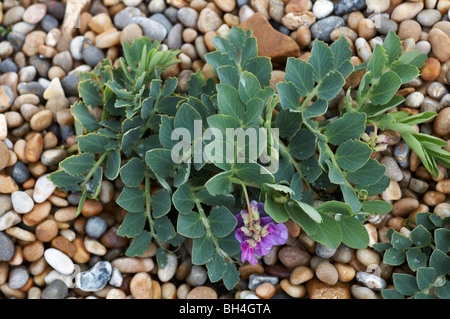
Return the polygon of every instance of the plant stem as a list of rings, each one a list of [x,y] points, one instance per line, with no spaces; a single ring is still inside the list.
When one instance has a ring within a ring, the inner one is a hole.
[[[105,159],[109,152],[106,152],[101,155],[101,156],[97,161],[89,172],[84,179],[83,183],[80,185],[80,189],[81,188],[85,187],[90,178],[91,178],[102,163]]]

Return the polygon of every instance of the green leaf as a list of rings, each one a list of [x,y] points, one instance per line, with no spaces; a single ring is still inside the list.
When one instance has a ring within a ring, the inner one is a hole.
[[[405,84],[409,82],[418,77],[420,73],[418,68],[410,64],[406,64],[398,62],[399,61],[394,61],[391,65],[390,67],[392,71],[393,71],[400,77],[402,84]]]
[[[140,256],[148,249],[152,239],[152,235],[148,232],[147,231],[143,231],[133,239],[131,243],[126,252],[126,255],[130,257],[136,256]]]
[[[211,282],[216,282],[220,280],[223,276],[227,270],[227,264],[221,256],[215,251],[214,250],[212,259],[210,262],[206,263],[206,266],[208,270],[208,276]]]
[[[143,174],[146,170],[146,166],[144,161],[137,157],[132,157],[128,162],[121,167],[120,171],[120,175],[121,179],[126,186],[131,187],[138,187],[144,178],[144,174]]]
[[[154,149],[146,152],[146,162],[150,169],[160,176],[164,179],[168,178],[173,172],[177,166],[172,159],[172,154],[171,150],[163,149]]]
[[[394,266],[398,266],[403,264],[405,260],[406,255],[404,251],[404,250],[397,249],[393,248],[387,249],[383,257],[383,262],[390,265]]]
[[[158,247],[157,251],[156,252],[156,256],[157,264],[159,268],[164,268],[166,264],[167,266],[168,260],[168,254],[162,247]]]
[[[409,51],[403,54],[402,54],[398,60],[399,63],[411,65],[416,67],[420,69],[424,64],[424,63],[427,58],[427,54],[420,53],[419,51],[415,50],[413,51]]]
[[[146,223],[146,217],[144,213],[134,213],[128,212],[119,228],[118,227],[117,233],[119,236],[131,238],[135,237],[143,231]]]
[[[391,212],[393,206],[389,203],[384,201],[374,200],[370,201],[367,201],[362,204],[362,210],[367,213],[372,214],[385,215]]]
[[[422,267],[417,269],[417,275],[416,273],[418,287],[420,290],[424,290],[430,288],[430,287],[433,283],[436,277],[436,273],[434,268],[426,267]]]
[[[244,115],[245,107],[241,101],[239,95],[238,90],[231,86],[226,84],[217,84],[218,98],[218,106],[221,113],[226,115],[230,115],[237,119],[241,121]]]
[[[237,223],[236,219],[233,215],[227,208],[223,206],[214,207],[211,211],[208,217],[209,224],[215,236],[219,238],[223,238],[229,234],[233,231]]]
[[[383,47],[388,57],[388,62],[387,64],[389,65],[395,60],[399,57],[402,52],[400,39],[398,35],[394,32],[393,31],[389,31],[389,32],[385,39],[383,43]]]
[[[365,130],[366,118],[365,114],[361,114],[356,112],[354,113],[346,113],[340,118],[334,121],[327,125],[326,135],[328,140],[331,144],[339,145],[348,140],[359,139],[361,135]]]
[[[71,110],[74,117],[74,118],[78,120],[85,129],[89,132],[95,131],[96,130],[100,128],[100,126],[98,122],[94,117],[89,111],[88,108],[81,102],[79,101],[72,105]]]
[[[92,199],[97,199],[101,189],[101,184],[103,176],[103,168],[100,166],[101,167],[97,168],[93,175],[92,182],[89,187],[89,183],[86,188],[88,193],[87,194],[88,197]]]
[[[345,202],[350,205],[354,213],[356,213],[360,211],[361,210],[361,206],[360,201],[354,190],[350,186],[346,184],[339,185],[339,186],[343,195],[344,199]]]
[[[317,230],[315,234],[309,235],[312,239],[330,248],[334,249],[338,248],[341,243],[343,239],[343,234],[340,226],[338,222],[331,217],[326,214],[321,214],[322,221]]]
[[[324,100],[329,101],[336,97],[339,92],[345,83],[345,80],[341,74],[337,71],[332,71],[327,74],[324,77],[321,81],[319,85],[317,93],[317,97]]]
[[[416,271],[421,267],[426,267],[428,258],[427,257],[419,248],[414,248],[412,249],[408,249],[406,253],[406,256],[408,264],[411,269],[411,270]]]
[[[234,172],[241,180],[252,183],[273,183],[274,179],[273,175],[263,166],[257,163],[236,163],[234,166]]]
[[[405,297],[394,289],[383,289],[381,292],[382,295],[384,299],[404,299]]]
[[[320,115],[325,114],[328,108],[328,103],[326,100],[318,98],[311,105],[307,106],[303,112],[302,113],[303,118],[306,119],[313,118]]]
[[[213,255],[214,251],[214,247],[212,242],[210,238],[207,236],[201,236],[203,237],[193,239],[192,254],[192,263],[195,265],[202,265],[212,260]]]
[[[94,156],[88,153],[83,153],[78,155],[73,155],[65,159],[59,163],[60,167],[67,173],[73,176],[81,176],[89,170],[92,169],[95,163]]]
[[[90,79],[88,79],[80,82],[78,87],[80,92],[80,96],[81,96],[85,104],[94,108],[101,104],[102,104],[103,100],[102,96],[100,93],[100,89],[98,85],[94,80]]]
[[[236,286],[240,279],[240,274],[236,267],[234,263],[228,262],[227,265],[227,269],[222,279],[226,288],[229,290],[233,289]]]
[[[395,72],[391,71],[385,71],[380,77],[377,83],[372,85],[372,87],[370,91],[369,98],[372,104],[377,105],[382,105],[388,103],[393,97],[401,86],[402,82],[399,76]]]
[[[240,98],[243,103],[246,104],[252,99],[257,96],[261,88],[258,78],[254,75],[248,72],[249,71],[244,71],[241,75],[239,83],[239,90],[238,88],[239,96]]]
[[[435,290],[435,294],[442,298],[443,299],[450,299],[450,282],[448,281],[446,281],[444,285],[439,287],[436,287]]]
[[[345,203],[339,201],[331,200],[321,204],[317,209],[318,213],[335,214],[335,215],[340,214],[346,216],[350,216],[353,214],[351,206]]]
[[[282,109],[278,114],[276,118],[276,123],[275,127],[279,128],[279,133],[280,137],[283,137],[289,139],[293,137],[300,128],[299,124],[302,120],[302,113],[294,112],[287,110]]]
[[[168,218],[167,216],[163,216],[154,220],[154,226],[156,233],[158,237],[161,241],[167,241],[176,236],[176,233],[173,226],[171,222]]]
[[[176,209],[182,214],[189,214],[195,205],[195,198],[193,193],[191,190],[190,186],[186,184],[183,184],[175,191],[172,197],[172,200]]]
[[[116,141],[105,136],[97,133],[90,133],[85,135],[77,137],[78,145],[80,152],[85,152],[93,154],[103,153],[109,150],[113,149],[118,146]]]
[[[310,57],[308,63],[312,66],[314,70],[313,74],[315,82],[319,82],[332,70],[334,58],[333,53],[329,46],[323,41],[315,40],[313,44]]]
[[[369,159],[372,153],[371,148],[367,144],[360,141],[354,140],[349,140],[339,145],[336,151],[335,158],[339,166],[343,169],[347,171],[352,172],[357,170],[361,168]]]
[[[229,54],[218,51],[213,51],[205,55],[206,62],[210,65],[212,66],[214,72],[217,74],[217,69],[222,66],[227,65],[236,66],[235,62],[234,61],[230,56]]]
[[[450,230],[446,228],[439,228],[441,229],[436,229],[434,236],[435,235],[436,248],[445,253],[448,253],[450,250]]]
[[[276,222],[278,223],[285,222],[289,219],[289,216],[285,209],[285,207],[283,204],[276,202],[273,198],[271,193],[267,192],[265,196],[264,207],[264,209],[269,216]]]
[[[106,165],[105,175],[108,179],[112,180],[116,179],[119,174],[121,161],[121,155],[119,150],[116,150],[109,152],[107,156]]]
[[[197,193],[197,199],[202,203],[206,204],[210,206],[223,206],[230,207],[234,206],[235,200],[234,196],[230,194],[222,194],[214,196],[212,195],[205,189]]]
[[[351,248],[358,249],[362,249],[366,248],[369,243],[369,236],[366,229],[362,223],[355,217],[348,218],[338,221],[342,231],[342,242],[346,245]]]
[[[317,180],[317,178],[321,175],[322,171],[322,168],[321,168],[317,159],[314,155],[308,159],[301,161],[300,166],[300,168],[303,174],[307,180],[311,183]]]
[[[303,230],[310,236],[315,234],[318,230],[320,226],[305,213],[296,202],[292,201],[287,202],[284,206],[291,219],[300,225]]]
[[[441,251],[437,249],[435,249],[431,255],[430,258],[429,262],[429,266],[435,268],[437,276],[446,275],[449,273],[450,269],[450,258],[448,255]]]
[[[364,166],[354,172],[346,172],[346,176],[349,181],[355,184],[362,185],[370,185],[374,184],[381,179],[384,174],[385,170],[385,166],[378,163],[378,161],[374,159],[370,158]]]
[[[339,168],[339,167],[332,165],[334,164],[330,162],[332,161],[327,160],[326,163],[328,166],[328,176],[331,183],[336,184],[345,184],[346,182],[345,176],[343,174]]]
[[[367,66],[367,72],[371,71],[373,75],[374,78],[378,78],[382,74],[386,64],[388,61],[388,57],[384,48],[380,45],[376,45],[371,57]]]
[[[384,175],[381,179],[374,184],[370,185],[356,185],[355,189],[360,192],[363,188],[368,194],[368,196],[375,196],[382,193],[383,191],[387,189],[390,183],[390,178]]]
[[[237,89],[238,89],[239,85],[240,78],[239,77],[239,73],[236,67],[231,65],[225,65],[217,68],[217,73],[221,83],[230,85]]]
[[[133,92],[128,91],[128,90],[117,82],[113,80],[112,81],[108,81],[105,85],[115,93],[119,98],[127,100],[132,100],[134,99]]]
[[[333,42],[330,47],[333,53],[334,60],[333,64],[335,65],[333,69],[340,72],[345,79],[350,75],[353,70],[353,65],[350,61],[351,56],[352,52],[350,48],[350,45],[347,40],[343,37],[339,37],[339,39]]]
[[[144,193],[140,188],[136,188],[124,187],[122,191],[117,200],[117,204],[127,211],[132,212],[138,213],[144,211],[145,198]]]
[[[151,198],[152,215],[154,218],[158,218],[163,216],[165,215],[170,211],[171,207],[171,203],[170,194],[165,189],[161,189],[153,196]]]
[[[83,181],[83,177],[79,176],[74,176],[70,175],[61,169],[50,174],[48,178],[60,189],[64,191],[71,191],[75,192],[80,190],[80,186],[77,184],[82,182]]]
[[[302,60],[295,58],[289,57],[287,60],[286,69],[286,73],[284,79],[285,82],[292,82],[295,86],[299,94],[304,97],[313,90],[314,86],[314,80],[312,75],[314,71],[314,69],[312,65]]]
[[[227,193],[229,193],[232,186],[232,184],[231,179],[233,175],[233,171],[227,171],[217,174],[207,181],[205,185],[206,188],[211,195],[217,195]]]
[[[300,105],[300,94],[297,90],[293,83],[294,82],[279,82],[276,87],[280,98],[281,105],[283,109],[290,109],[295,111],[299,109]]]
[[[306,129],[300,129],[292,139],[290,139],[288,149],[291,155],[297,159],[302,160],[307,159],[315,154],[316,148],[316,137],[313,133]]]
[[[272,65],[269,57],[261,56],[255,56],[248,60],[244,67],[244,69],[255,75],[258,79],[260,83],[261,87],[268,86],[270,82],[272,69]],[[241,65],[244,63],[245,59],[244,55],[247,55],[251,52],[243,52],[241,59]]]
[[[437,227],[431,222],[430,217],[431,214],[427,212],[419,212],[416,216],[416,224],[417,226],[422,225],[425,229],[429,230],[433,230]]]
[[[392,234],[391,243],[395,249],[406,249],[412,246],[413,243],[411,239],[403,235],[396,231]]]
[[[191,211],[190,213],[186,214],[182,214],[178,215],[177,228],[177,232],[182,235],[186,237],[193,238],[198,238],[204,236],[205,232],[204,226],[201,218],[199,213]]]
[[[428,230],[423,226],[421,225],[416,225],[418,226],[414,228],[410,234],[410,237],[416,247],[425,247],[429,245],[432,241],[433,240],[432,236]]]
[[[393,273],[393,278],[395,289],[400,293],[404,295],[409,296],[415,294],[419,289],[417,285],[416,279],[414,276],[406,274],[396,273],[394,275]]]
[[[241,252],[241,249],[239,241],[236,238],[234,233],[230,233],[230,234],[223,238],[218,238],[217,241],[219,245],[227,254],[231,255],[235,255]]]

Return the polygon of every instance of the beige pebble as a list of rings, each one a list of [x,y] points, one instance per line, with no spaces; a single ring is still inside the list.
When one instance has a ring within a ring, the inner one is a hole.
[[[34,242],[36,239],[36,235],[31,232],[16,226],[6,229],[5,231],[7,234],[17,239],[22,240],[26,242]]]
[[[176,299],[177,288],[176,287],[173,283],[169,282],[166,282],[161,285],[161,299]]]
[[[327,261],[321,261],[317,266],[315,272],[317,278],[321,281],[330,285],[335,285],[338,281],[338,274],[337,270],[334,265],[330,263]]]
[[[118,268],[121,273],[130,273],[149,272],[153,269],[155,265],[153,259],[149,258],[127,257],[121,257],[112,261],[111,263],[113,267]]]
[[[205,286],[198,286],[191,290],[186,297],[186,299],[217,299],[217,293],[213,288]]]
[[[306,294],[306,290],[304,286],[302,285],[293,285],[288,279],[285,279],[281,280],[280,285],[284,292],[285,292],[290,296],[294,298],[301,298],[305,296]]]
[[[366,248],[364,249],[360,249],[356,250],[356,257],[358,261],[362,264],[367,267],[374,264],[379,265],[381,260],[379,255],[374,249],[370,248]]]
[[[87,236],[86,236],[84,240],[84,245],[86,250],[90,253],[95,255],[102,256],[106,254],[108,252],[107,251],[106,247],[99,242],[99,241],[94,238]]]
[[[111,288],[113,289],[109,290],[108,294],[106,295],[106,299],[126,299],[126,295],[122,290],[115,288]]]
[[[290,276],[290,282],[294,285],[298,285],[303,283],[309,280],[314,277],[314,273],[309,267],[303,266],[297,266],[292,272]]]
[[[276,292],[276,288],[275,287],[272,283],[267,282],[260,284],[255,291],[256,295],[262,299],[272,299]]]
[[[135,299],[151,299],[152,297],[152,280],[150,275],[146,272],[140,272],[136,274],[135,274],[132,279],[130,283],[130,291],[132,295]]]
[[[356,273],[355,269],[352,267],[346,264],[340,263],[335,263],[334,265],[338,273],[338,280],[341,282],[348,282],[350,281],[355,277]]]

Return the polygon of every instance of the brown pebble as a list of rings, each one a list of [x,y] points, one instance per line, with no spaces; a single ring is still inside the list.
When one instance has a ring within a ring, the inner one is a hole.
[[[412,38],[417,42],[420,40],[422,29],[420,25],[417,21],[413,20],[405,20],[400,23],[398,29],[398,36],[399,36],[401,40],[406,40],[404,39]]]
[[[305,296],[306,294],[306,288],[302,285],[293,285],[288,279],[284,279],[280,281],[280,286],[285,293],[294,298],[301,298]]]
[[[316,276],[319,280],[332,286],[338,282],[338,273],[334,265],[327,261],[321,261],[317,266],[315,272]]]
[[[377,31],[376,31],[374,22],[371,20],[366,18],[360,20],[358,26],[358,32],[359,36],[367,40],[371,39],[376,35]]]
[[[8,148],[4,142],[2,141],[0,141],[0,170],[2,170],[7,166],[9,161],[9,157],[10,157]]]
[[[311,43],[311,33],[308,27],[306,26],[300,26],[297,31],[297,40],[301,46],[306,47]]]
[[[281,248],[278,254],[279,260],[280,258],[281,263],[289,269],[294,269],[299,266],[308,266],[311,258],[311,255],[307,252],[294,247],[286,246],[282,248]]]
[[[450,179],[440,180],[436,185],[436,190],[444,194],[450,194]]]
[[[205,286],[199,286],[194,288],[190,291],[186,297],[186,299],[217,299],[217,292],[213,289],[209,287]]]
[[[294,285],[298,285],[303,283],[313,278],[314,277],[314,273],[309,267],[303,266],[297,266],[292,272],[290,278],[290,282]]]
[[[35,241],[31,243],[30,243],[23,247],[23,255],[25,259],[29,262],[33,262],[38,260],[43,256],[44,252],[44,246],[42,242],[40,241]]]
[[[355,276],[356,273],[354,269],[350,266],[346,264],[340,263],[335,263],[334,265],[338,273],[338,280],[341,282],[348,282],[352,280]]]
[[[264,272],[264,267],[259,263],[258,263],[255,265],[247,264],[239,267],[240,277],[245,280],[248,279],[251,274],[255,274],[262,275]]]
[[[35,231],[35,232],[37,239],[43,242],[50,242],[57,236],[58,232],[58,228],[57,224],[54,220],[48,219],[43,222],[37,225]]]
[[[63,236],[56,236],[51,242],[51,247],[55,248],[62,251],[63,252],[71,258],[75,256],[76,250],[76,246],[65,237]]]
[[[128,238],[117,235],[117,232],[119,225],[114,225],[114,226],[110,228],[101,236],[100,241],[106,248],[122,248],[126,246],[129,242]]]
[[[351,299],[351,296],[349,286],[347,283],[342,283],[338,282],[337,284],[331,286],[319,280],[314,278],[306,283],[306,288],[309,299]]]
[[[425,62],[420,71],[421,75],[421,78],[426,81],[432,81],[436,80],[439,76],[441,69],[441,65],[438,59],[437,59],[433,57],[430,57],[425,60]]]
[[[19,188],[12,177],[6,175],[0,174],[0,193],[6,194],[10,194],[14,192],[19,190]]]
[[[434,132],[440,136],[444,136],[450,133],[450,107],[446,107],[439,111],[438,115],[435,119],[433,125]]]
[[[87,218],[98,215],[103,211],[103,206],[101,202],[94,199],[87,199],[81,211],[81,214],[85,217]]]
[[[150,275],[146,272],[141,272],[134,275],[130,283],[130,291],[132,295],[135,299],[152,299],[152,280]]]
[[[78,237],[74,239],[73,243],[76,247],[76,251],[72,258],[74,262],[79,263],[81,264],[86,263],[90,260],[90,254],[85,248],[83,239],[79,237]]]
[[[262,299],[272,299],[276,292],[276,288],[275,287],[272,283],[267,282],[260,284],[255,291],[256,295]]]
[[[391,212],[392,216],[404,216],[410,213],[414,210],[419,206],[419,202],[415,199],[411,198],[404,198],[397,201],[393,204],[393,208]]]
[[[25,156],[28,161],[32,163],[36,162],[40,159],[43,149],[43,138],[41,134],[40,133],[36,133],[26,142],[25,151]]]

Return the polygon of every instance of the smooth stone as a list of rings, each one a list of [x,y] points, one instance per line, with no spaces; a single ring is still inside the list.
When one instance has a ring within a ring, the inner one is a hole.
[[[83,59],[83,51],[85,46],[91,44],[91,40],[88,38],[82,35],[73,38],[70,43],[70,53],[71,53],[74,60],[79,60]]]
[[[149,273],[144,272],[140,272],[133,276],[133,277],[130,282],[130,292],[134,299],[151,299],[153,295],[153,290],[152,288],[153,284],[152,279]]]
[[[333,285],[335,285],[338,281],[338,274],[337,270],[334,266],[334,265],[327,261],[321,261],[317,266],[315,272],[317,278],[321,281],[332,286]]]
[[[205,286],[201,286],[193,288],[188,294],[187,293],[186,299],[217,299],[218,297],[217,293],[213,288]]]
[[[411,150],[411,149],[407,143],[403,141],[402,141],[396,145],[394,149],[394,156],[397,162],[400,167],[405,168],[409,167],[409,157]]]
[[[59,27],[59,21],[54,17],[48,14],[44,16],[44,18],[40,21],[40,25],[42,29],[46,32],[48,32],[51,30]]]
[[[108,283],[113,286],[116,287],[121,287],[123,283],[123,277],[121,273],[117,268],[113,268],[112,271],[110,279]]]
[[[19,83],[17,87],[18,90],[20,95],[28,94],[32,94],[36,95],[40,98],[43,99],[43,94],[45,90],[40,83],[36,81],[31,81],[33,82],[23,83]]]
[[[336,253],[332,256],[332,260],[336,262],[344,263],[348,263],[351,260],[352,256],[352,252],[351,248],[342,243],[336,250]]]
[[[157,274],[160,281],[163,282],[167,282],[171,280],[175,274],[178,266],[178,259],[175,255],[166,253],[167,258],[167,262],[164,268],[158,268]]]
[[[159,23],[164,26],[167,32],[168,34],[174,25],[169,21],[169,19],[162,14],[160,13],[155,13],[149,18]]]
[[[416,109],[420,107],[424,100],[424,96],[423,93],[417,91],[411,93],[406,96],[404,103],[406,107],[412,108]]]
[[[138,8],[132,7],[127,7],[115,15],[113,19],[115,27],[119,29],[119,30],[123,29],[126,25],[130,24],[133,17],[138,17],[142,15],[142,13]]]
[[[10,236],[5,233],[0,231],[0,261],[9,261],[13,258],[15,250],[14,244],[10,237]]]
[[[67,97],[73,96],[78,97],[78,85],[80,81],[80,78],[78,74],[74,73],[68,75],[61,80],[61,84]]]
[[[101,261],[96,263],[92,268],[84,272],[78,273],[76,277],[75,286],[84,291],[98,291],[104,288],[108,283],[111,277],[112,273],[112,267],[110,262],[106,261]]]
[[[9,86],[5,85],[1,85],[0,88],[0,111],[5,111],[9,109],[13,104],[15,100],[15,95],[11,88]],[[3,139],[5,138],[0,138]]]
[[[93,216],[89,218],[88,218],[85,225],[85,231],[88,236],[95,238],[99,238],[103,235],[107,228],[107,224],[105,220],[102,218],[98,216]]]
[[[22,265],[20,266],[14,267],[10,272],[8,284],[11,289],[19,289],[23,287],[28,281],[30,277],[30,275],[27,267]]]
[[[359,299],[379,299],[375,292],[368,288],[357,285],[352,285],[351,288],[351,292],[354,298]]]
[[[167,43],[168,49],[172,50],[176,50],[180,49],[183,43],[182,37],[183,27],[182,25],[178,23],[174,26],[173,27],[168,34],[167,39]]]
[[[429,27],[433,26],[436,23],[441,20],[442,16],[442,15],[438,10],[434,9],[425,9],[418,14],[416,18],[417,20],[422,26]]]
[[[14,24],[13,28],[12,26],[12,31],[15,32],[25,35],[29,33],[35,29],[36,28],[36,24],[32,24],[22,21],[21,22]]]
[[[338,282],[336,285],[331,286],[315,278],[313,278],[305,284],[307,292],[308,298],[311,299],[351,299],[349,285]]]
[[[380,164],[384,165],[386,167],[385,174],[387,176],[393,180],[400,182],[403,178],[403,173],[400,168],[395,159],[393,156],[385,156],[380,160]]]
[[[68,292],[68,288],[63,281],[57,279],[57,280],[52,281],[50,284],[46,285],[42,292],[41,297],[41,299],[63,299],[67,296]]]
[[[47,248],[44,253],[44,257],[47,263],[53,268],[64,275],[70,275],[74,272],[75,268],[73,261],[69,258],[66,254],[59,250],[54,248]]]
[[[12,32],[8,33],[7,38],[8,42],[9,41],[16,51],[21,51],[25,41],[25,35],[21,33],[12,31],[14,32]]]
[[[150,13],[159,13],[163,12],[166,8],[166,4],[164,0],[151,0],[148,6],[148,9]]]
[[[25,8],[21,6],[15,6],[10,9],[4,13],[3,18],[2,24],[5,26],[9,26],[18,22],[21,20],[23,15],[25,11]]]
[[[357,272],[355,277],[358,282],[363,284],[367,287],[375,291],[381,291],[381,290],[386,288],[387,284],[385,280],[378,276],[365,272]]]
[[[177,15],[178,20],[186,27],[189,28],[197,29],[197,22],[199,15],[199,14],[195,9],[188,7],[183,7],[178,10]]]
[[[209,31],[215,31],[223,24],[223,20],[222,19],[217,12],[209,8],[204,8],[200,13],[199,18],[198,16],[197,24],[198,30],[202,32],[202,33],[206,33]]]
[[[316,246],[315,251],[316,255],[322,258],[326,258],[324,259],[330,258],[336,253],[336,249],[333,249],[326,246],[320,243],[317,243]]]
[[[16,73],[18,72],[18,68],[17,66],[11,58],[7,58],[0,63],[0,73],[5,73],[12,72]]]
[[[248,288],[253,291],[256,290],[257,287],[263,283],[270,283],[274,285],[276,285],[279,281],[279,279],[277,277],[273,276],[262,275],[252,274],[249,278]]]
[[[34,205],[33,199],[25,192],[23,191],[18,191],[11,194],[11,199],[13,207],[16,212],[20,214],[25,214],[29,212],[33,209]]]
[[[423,2],[404,2],[396,6],[392,12],[391,17],[392,20],[398,23],[403,21],[412,19],[420,12],[421,12],[424,6]]]
[[[280,23],[284,15],[285,11],[285,5],[283,1],[281,0],[270,0],[270,2],[269,13],[272,19]]]
[[[3,214],[0,218],[0,231],[3,231],[15,225],[19,224],[22,220],[21,216],[15,212],[13,211],[8,211],[7,213]]]
[[[103,51],[97,47],[95,46],[89,46],[83,50],[82,57],[83,59],[89,66],[94,67],[98,64],[105,59],[105,55]]]
[[[208,278],[207,273],[204,267],[199,265],[193,265],[190,274],[186,277],[186,282],[193,287],[201,286],[206,282],[207,278]]]
[[[336,28],[344,26],[345,22],[343,18],[335,16],[331,16],[320,20],[311,25],[310,30],[312,39],[318,39],[327,42],[331,42],[330,36],[331,32]]]
[[[41,3],[37,3],[30,6],[24,11],[22,19],[26,22],[32,24],[36,24],[40,22],[44,17],[47,12],[47,7],[45,4]]]
[[[178,23],[179,21],[178,16],[177,18],[178,11],[179,9],[172,6],[170,6],[163,11],[163,12],[166,17],[174,24]]]
[[[48,199],[53,192],[55,191],[56,187],[56,186],[52,181],[47,178],[50,174],[46,174],[39,177],[36,181],[35,186],[33,194],[33,200],[37,203],[41,203]]]
[[[367,11],[372,12],[379,13],[384,12],[388,10],[390,5],[390,0],[365,0],[367,9]]]
[[[112,267],[118,268],[121,273],[129,273],[148,272],[152,270],[155,266],[154,262],[152,258],[125,257],[121,257],[116,259],[111,262]]]
[[[312,10],[317,19],[322,19],[328,16],[332,13],[334,9],[334,5],[333,2],[326,0],[317,0],[314,4]]]
[[[161,42],[166,38],[167,32],[166,28],[163,25],[156,21],[152,20],[151,19],[139,16],[140,17],[136,16],[136,17],[131,18],[131,23],[134,23],[140,26],[143,30],[144,35],[153,41],[157,41]]]
[[[74,288],[74,280],[73,276],[67,276],[62,274],[55,270],[52,270],[46,275],[44,279],[46,284],[50,284],[52,282],[56,280],[59,280],[63,282],[69,288]]]
[[[434,213],[442,219],[444,219],[450,217],[450,203],[444,203],[441,203],[435,206],[434,211]]]
[[[357,11],[362,10],[365,6],[366,5],[364,0],[342,0],[335,5],[334,12],[337,15],[342,15],[346,13],[349,13],[353,11]]]

